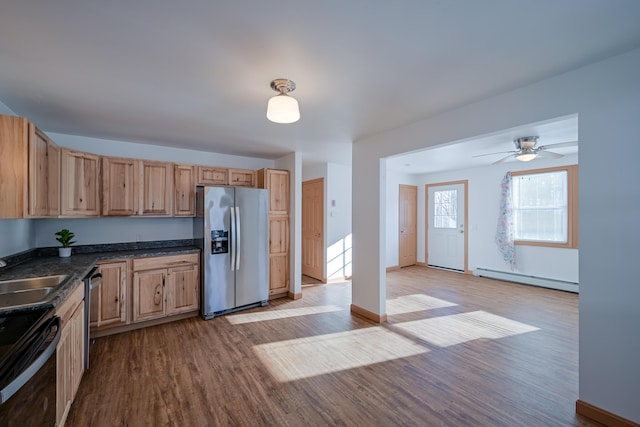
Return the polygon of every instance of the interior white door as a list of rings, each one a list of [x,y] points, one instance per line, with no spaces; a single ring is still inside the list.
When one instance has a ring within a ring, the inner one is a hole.
[[[427,264],[431,266],[463,271],[465,267],[465,235],[466,231],[465,216],[465,194],[464,183],[428,187],[428,201],[427,205],[428,213]]]

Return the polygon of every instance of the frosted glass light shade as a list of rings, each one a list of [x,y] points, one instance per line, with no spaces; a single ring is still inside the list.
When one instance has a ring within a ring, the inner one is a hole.
[[[521,154],[516,157],[517,159],[517,160],[525,162],[533,160],[535,157],[536,159],[537,154],[533,153],[524,153],[526,154]]]
[[[279,94],[269,99],[266,116],[272,122],[285,124],[297,122],[300,117],[299,107],[296,99],[285,94]]]

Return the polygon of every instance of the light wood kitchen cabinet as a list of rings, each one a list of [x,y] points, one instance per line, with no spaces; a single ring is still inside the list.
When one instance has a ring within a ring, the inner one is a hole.
[[[88,216],[100,216],[100,157],[93,154],[63,148],[61,152],[61,216],[68,216],[77,217]]]
[[[174,216],[195,216],[195,187],[194,166],[180,165],[175,164],[174,167]]]
[[[240,186],[245,187],[256,187],[256,172],[252,170],[242,169],[229,169],[228,172],[228,185],[238,187]]]
[[[166,294],[165,290],[167,273],[165,269],[158,270],[134,271],[133,288],[133,322],[138,322],[163,317],[166,313]]]
[[[171,163],[145,161],[141,161],[140,166],[140,181],[142,185],[140,192],[139,215],[149,215],[168,216],[172,214],[171,202],[172,196],[173,169]]]
[[[183,266],[172,267],[168,269],[167,304],[167,315],[199,310],[199,268],[198,264],[188,264]]]
[[[289,230],[289,198],[290,178],[289,171],[284,170],[262,169],[257,172],[257,183],[259,188],[269,189],[269,297],[279,297],[289,292],[289,243],[290,239]]]
[[[65,300],[56,310],[56,315],[61,319],[61,336],[56,351],[56,426],[63,426],[75,397],[84,371],[85,318],[84,287],[81,283]]]
[[[91,291],[90,306],[90,325],[92,330],[102,328],[126,325],[127,277],[128,270],[126,261],[110,261],[98,263],[100,273],[102,274],[102,283]]]
[[[138,172],[139,161],[134,159],[110,157],[102,157],[102,216],[127,216],[136,215],[138,211],[138,197],[139,193]]]
[[[0,157],[3,163],[0,173],[0,218],[14,218],[58,216],[60,212],[60,149],[42,132],[32,123],[25,118],[12,116],[0,115]]]
[[[54,143],[40,130],[30,123],[29,130],[29,216],[35,217],[58,216],[60,212],[60,148]]]
[[[191,311],[197,311],[199,307],[199,286],[200,282],[199,269],[199,254],[186,254],[133,259],[133,322],[138,322],[160,318],[169,315]]]
[[[197,185],[210,186],[225,186],[229,184],[229,170],[225,168],[214,167],[204,166],[196,166],[197,176],[196,181]]]

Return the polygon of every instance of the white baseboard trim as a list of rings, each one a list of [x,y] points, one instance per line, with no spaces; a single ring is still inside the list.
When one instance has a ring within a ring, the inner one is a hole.
[[[472,272],[476,276],[484,277],[513,282],[548,288],[553,289],[566,291],[575,293],[579,293],[579,285],[578,283],[559,280],[515,273],[488,269],[479,267]]]

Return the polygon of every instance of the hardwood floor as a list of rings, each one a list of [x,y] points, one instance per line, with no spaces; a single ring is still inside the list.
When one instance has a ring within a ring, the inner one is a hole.
[[[410,267],[388,274],[388,322],[379,326],[349,314],[351,291],[349,282],[305,287],[302,300],[272,300],[268,307],[241,312],[207,321],[196,318],[97,339],[91,350],[92,366],[84,377],[66,425],[73,426],[397,426],[598,426],[576,415],[578,355],[577,348],[578,295],[420,267]]]

